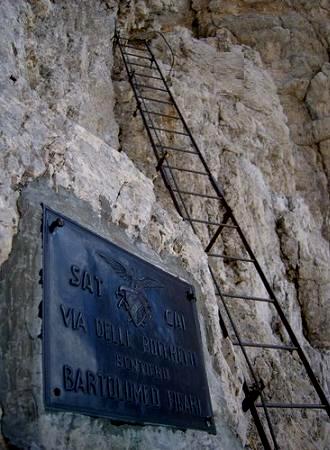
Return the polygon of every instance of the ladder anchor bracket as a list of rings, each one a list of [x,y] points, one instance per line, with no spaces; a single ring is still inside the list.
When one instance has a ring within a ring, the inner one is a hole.
[[[245,395],[245,397],[242,402],[242,406],[243,412],[247,412],[250,408],[254,406],[254,404],[258,398],[261,394],[265,386],[263,380],[260,379],[258,383],[259,384],[253,383],[249,388],[245,381],[243,387],[243,388]]]
[[[133,81],[131,80],[134,78],[135,74],[135,70],[133,69],[128,75],[129,81]]]
[[[223,336],[224,340],[225,339],[229,337],[229,335],[226,324],[225,323],[221,313],[220,308],[218,308],[218,313],[219,323]]]
[[[159,172],[165,160],[168,155],[168,152],[165,151],[165,152],[160,158],[158,161],[157,165],[156,166],[156,171]]]

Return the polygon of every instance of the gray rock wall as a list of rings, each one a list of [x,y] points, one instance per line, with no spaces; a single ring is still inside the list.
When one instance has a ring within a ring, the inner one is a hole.
[[[0,3],[2,40],[1,57],[1,180],[0,261],[1,267],[0,336],[0,421],[2,433],[0,446],[37,449],[111,448],[116,449],[199,448],[219,449],[258,448],[259,444],[248,415],[242,413],[242,361],[227,339],[222,338],[218,320],[218,308],[202,244],[177,214],[160,180],[155,177],[154,160],[140,117],[134,117],[135,103],[119,58],[113,54],[114,19],[127,35],[162,30],[176,55],[171,81],[172,90],[213,173],[220,183],[310,359],[326,390],[329,383],[329,259],[329,172],[330,168],[329,99],[329,2],[239,0],[235,1],[96,1],[4,0]],[[201,290],[199,309],[210,389],[218,433],[216,437],[194,431],[180,432],[158,427],[116,427],[107,421],[66,413],[45,413],[42,401],[40,319],[41,288],[38,283],[41,264],[40,228],[41,200],[107,236],[118,229],[118,235],[148,254],[189,273]],[[288,412],[285,416],[274,416],[282,448],[326,449],[329,427],[322,415],[314,412],[304,418],[301,414]],[[274,399],[309,400],[309,391],[299,366],[276,354],[271,364],[266,364],[257,350],[253,357],[266,384],[274,386]],[[255,306],[253,311],[243,304],[234,311],[244,324],[244,335],[265,340],[286,338],[269,306]],[[253,285],[255,295],[264,293],[251,272],[220,265],[215,267],[226,287]],[[152,45],[165,73],[169,70],[169,54],[162,40],[154,32]],[[193,211],[216,219],[218,212],[200,202]],[[296,390],[286,386],[289,381],[297,381]],[[225,235],[223,245],[233,244]]]

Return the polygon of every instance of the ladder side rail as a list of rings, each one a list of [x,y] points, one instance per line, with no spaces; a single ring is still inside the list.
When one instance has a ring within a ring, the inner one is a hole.
[[[121,46],[119,39],[118,44],[124,63],[125,67],[137,104],[140,113],[150,141],[155,155],[158,163],[160,159],[159,153],[153,137],[148,125],[145,115],[142,108],[137,90],[134,85],[132,81],[132,75],[129,69],[128,64],[124,56]],[[160,170],[165,185],[168,189],[174,204],[179,214],[183,217],[184,215],[173,191],[164,169],[161,165]],[[180,199],[191,226],[195,234],[197,234],[184,201],[179,191],[178,194]],[[177,190],[180,191],[175,178],[172,170],[168,168],[173,180]],[[156,131],[154,131],[160,146],[162,149],[162,144]],[[148,111],[147,106],[143,100],[145,110]],[[149,113],[149,120],[153,123],[152,119]],[[132,72],[134,77],[134,72]]]
[[[149,127],[145,118],[145,114],[141,112],[142,108],[141,107],[139,102],[137,105],[140,113],[143,119],[144,124],[150,141],[156,157],[157,163],[161,163],[159,170],[163,179],[164,183],[168,190],[173,201],[180,216],[183,217],[184,214],[172,188],[171,183],[165,170],[168,169],[171,176],[179,198],[184,211],[187,216],[187,220],[190,224],[195,234],[196,234],[196,230],[193,224],[189,213],[187,207],[181,194],[179,188],[178,183],[171,169],[168,168],[168,163],[165,157],[162,163],[162,158],[159,154]],[[155,133],[159,147],[162,148],[162,143],[156,131]],[[142,102],[150,120],[150,115],[147,109],[147,105],[145,103],[143,99]],[[137,102],[140,100],[136,98]],[[167,165],[164,167],[165,162]]]
[[[262,408],[264,411],[269,430],[274,444],[274,450],[280,450],[280,448],[278,445],[276,438],[274,429],[272,425],[265,398],[263,392],[260,392],[260,399]],[[251,410],[252,415],[256,412],[256,408],[254,402],[252,406],[252,412]],[[257,423],[256,426],[258,426]]]
[[[242,343],[242,339],[241,338],[237,327],[226,303],[222,295],[222,293],[214,272],[211,266],[209,264],[209,270],[215,286],[221,301],[223,305],[227,315],[232,328],[236,337],[238,343],[246,360],[248,366],[252,376],[255,384],[259,385],[259,381],[254,371],[253,366]]]
[[[253,368],[253,366],[241,339],[240,334],[234,320],[226,303],[222,295],[222,293],[213,270],[209,264],[209,270],[215,286],[224,308],[228,317],[230,323],[235,335],[240,348],[243,354],[245,359],[254,382],[256,386],[260,386],[260,381],[257,376]],[[265,400],[261,391],[260,396],[261,402],[265,415],[268,427],[276,450],[279,448],[276,439],[275,434],[266,405]],[[252,414],[254,420],[256,415],[259,417],[258,413],[255,409]],[[261,423],[260,418],[259,418],[258,427]]]
[[[147,48],[160,75],[168,93],[175,108],[189,137],[195,149],[198,154],[203,165],[208,175],[213,188],[219,197],[222,199],[223,195],[209,168],[195,140],[181,112],[169,88],[165,78],[155,57],[148,43],[145,42]]]
[[[175,196],[175,192],[172,187],[167,175],[166,170],[169,172],[174,184],[175,188],[184,210],[187,216],[186,220],[190,223],[194,233],[197,234],[197,231],[193,225],[193,221],[188,211],[188,209],[183,197],[182,196],[180,191],[178,182],[175,177],[173,171],[169,165],[164,152],[162,143],[158,135],[157,131],[154,131],[158,142],[158,146],[163,150],[164,154],[163,156],[159,156],[159,152],[155,150],[156,146],[148,124],[145,117],[145,113],[142,110],[141,103],[143,103],[143,107],[148,115],[148,119],[153,123],[151,116],[147,108],[146,104],[142,97],[142,102],[137,104],[138,108],[143,119],[144,125],[147,130],[148,136],[154,151],[158,164],[160,164],[158,169],[161,173],[161,175],[173,201],[177,209],[180,216],[184,218],[184,215],[177,200]],[[133,82],[131,83],[133,87],[134,90]]]
[[[253,419],[255,424],[262,444],[265,450],[272,450],[268,439],[264,429],[263,424],[260,418],[256,407],[254,403],[254,401],[249,408]],[[249,395],[249,389],[247,383],[245,382],[247,381],[243,382],[243,391],[247,397],[248,393]],[[276,446],[276,450],[278,449],[277,443],[275,444]],[[271,434],[271,435],[273,439],[273,435]]]
[[[258,434],[261,442],[264,448],[264,450],[272,450],[272,448],[270,444],[266,434],[261,420],[258,413],[257,409],[254,405],[251,405],[250,410],[253,420],[257,429]],[[278,450],[280,448],[276,445],[274,449]]]

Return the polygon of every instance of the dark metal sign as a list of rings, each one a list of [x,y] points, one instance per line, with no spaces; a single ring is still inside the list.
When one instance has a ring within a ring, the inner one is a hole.
[[[48,408],[71,411],[133,423],[166,425],[184,429],[191,428],[215,432],[209,393],[203,359],[198,319],[192,286],[95,234],[51,209],[44,207],[43,230],[44,263],[43,276],[44,295],[43,310],[43,340],[45,401]]]

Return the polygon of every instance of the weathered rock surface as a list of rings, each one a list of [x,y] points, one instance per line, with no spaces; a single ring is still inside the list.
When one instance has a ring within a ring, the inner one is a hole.
[[[206,448],[213,449],[258,448],[258,440],[249,428],[249,416],[242,413],[242,362],[227,339],[222,338],[218,321],[218,308],[202,244],[177,215],[159,179],[154,180],[155,164],[140,117],[132,117],[136,105],[118,59],[111,76],[114,62],[112,39],[115,18],[128,35],[153,30],[163,31],[176,56],[171,80],[172,90],[214,175],[219,181],[313,365],[323,384],[330,386],[329,270],[330,254],[329,176],[330,170],[330,75],[328,51],[330,40],[330,1],[288,0],[284,1],[248,0],[181,1],[157,0],[128,2],[78,0],[73,2],[41,0],[11,2],[3,0],[1,4],[1,98],[0,261],[2,265],[0,315],[6,318],[0,325],[0,428],[6,441],[23,449],[127,448],[132,449]],[[215,438],[202,433],[173,431],[158,427],[116,427],[103,420],[65,413],[45,413],[42,399],[40,321],[38,314],[41,292],[38,280],[41,258],[39,226],[41,201],[47,202],[107,236],[117,225],[148,256],[185,269],[200,287],[200,309],[208,375],[218,434]],[[267,387],[273,386],[275,400],[310,401],[309,391],[298,363],[276,354],[271,364],[266,363],[258,349],[252,356]],[[297,412],[274,417],[282,449],[325,449],[329,444],[329,427],[318,413],[308,414],[309,421]],[[236,307],[235,313],[244,323],[242,334],[248,338],[286,342],[287,338],[267,305],[247,306]],[[220,265],[216,267],[225,287],[253,288],[255,294],[263,294],[257,279],[246,268]],[[160,37],[153,33],[152,45],[165,73],[169,70],[169,54]],[[217,219],[219,212],[205,203],[195,203],[193,211]],[[223,245],[235,247],[230,237],[224,236]],[[288,387],[289,381],[297,383],[295,390]]]
[[[299,266],[300,276],[296,276],[299,299],[305,319],[305,334],[311,342],[319,347],[329,348],[329,327],[319,323],[320,315],[329,318],[329,310],[327,306],[329,295],[329,221],[329,170],[328,166],[329,152],[328,146],[329,134],[329,77],[328,73],[329,23],[329,2],[309,2],[295,1],[256,2],[252,1],[244,2],[215,1],[210,3],[209,10],[198,2],[194,6],[200,26],[200,33],[204,36],[214,36],[227,29],[234,37],[236,42],[252,47],[258,51],[265,68],[272,77],[277,87],[280,102],[287,119],[292,147],[291,153],[285,152],[287,158],[290,154],[290,163],[293,167],[292,177],[289,184],[291,189],[283,193],[287,196],[293,196],[294,203],[303,201],[306,205],[311,221],[309,233],[311,241],[318,241],[323,250],[320,256],[322,269],[312,269],[319,257],[319,246],[309,245],[309,250],[300,258],[286,248],[286,244],[281,242],[281,249],[287,266]],[[296,233],[292,233],[292,240],[295,246],[304,245]],[[314,283],[307,283],[304,279],[313,272]],[[296,208],[292,219],[297,223],[301,222]]]

